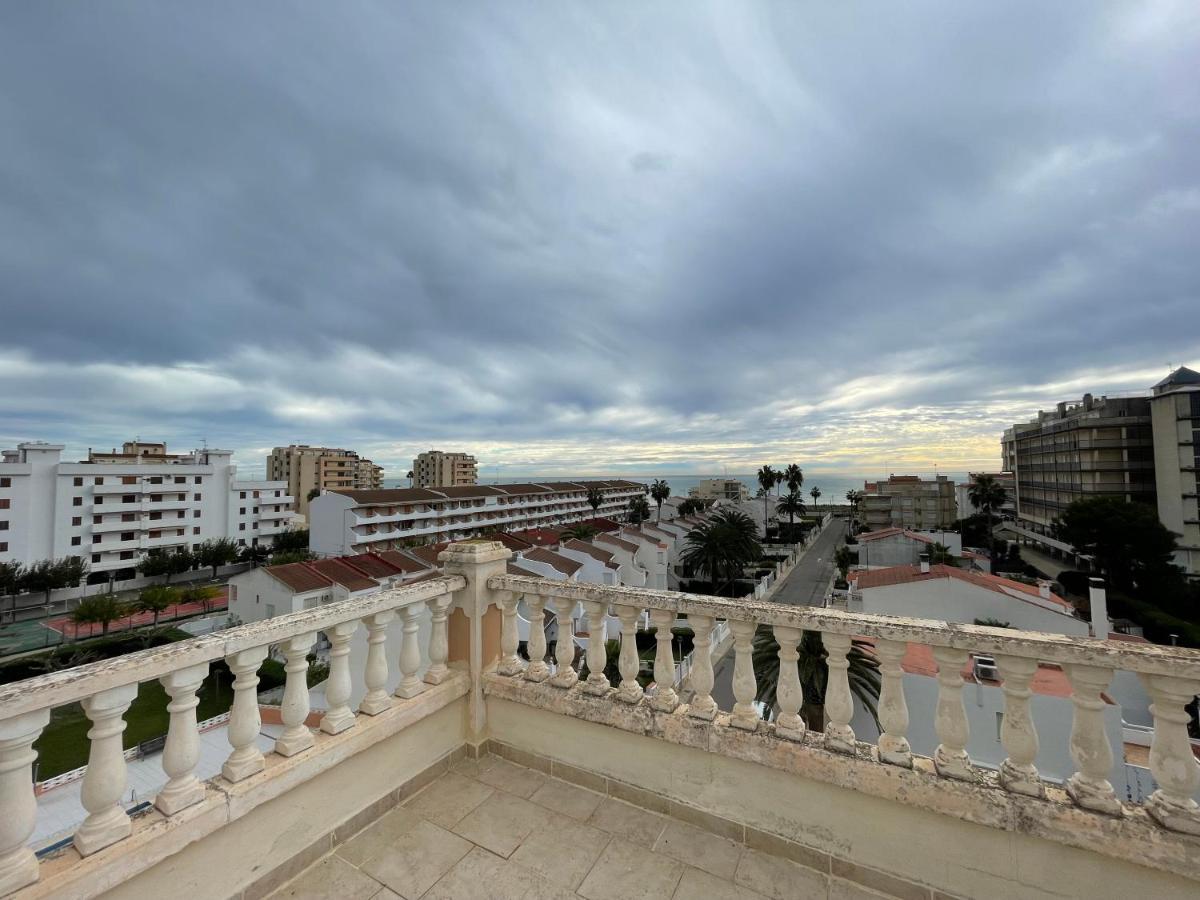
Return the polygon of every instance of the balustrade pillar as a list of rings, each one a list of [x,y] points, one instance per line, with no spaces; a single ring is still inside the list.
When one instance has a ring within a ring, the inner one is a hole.
[[[364,681],[366,692],[358,707],[358,712],[372,716],[377,715],[391,707],[392,699],[387,690],[389,671],[386,648],[387,634],[388,627],[395,618],[395,610],[386,610],[364,617],[363,621],[368,633],[367,641],[368,647],[364,673]]]
[[[615,610],[621,625],[621,635],[618,665],[621,679],[616,698],[624,703],[637,704],[643,697],[643,690],[637,679],[640,669],[640,661],[637,648],[637,625],[640,614],[638,607],[626,605],[616,605]]]
[[[564,598],[555,598],[553,604],[557,620],[557,637],[555,651],[556,672],[550,679],[550,685],[564,690],[572,688],[578,682],[578,675],[573,666],[575,651],[572,616],[577,601]]]
[[[603,601],[588,600],[583,604],[588,618],[588,646],[586,656],[589,673],[583,689],[585,693],[596,696],[603,696],[611,688],[605,672],[607,665],[607,621],[608,603]]]
[[[399,667],[402,678],[394,694],[404,699],[410,699],[425,691],[428,687],[419,676],[421,657],[418,634],[420,620],[424,607],[417,604],[411,604],[399,610],[403,625]]]
[[[909,725],[909,715],[904,692],[902,662],[907,650],[907,642],[878,639],[876,643],[876,654],[880,662],[881,690],[878,706],[878,713],[882,731],[878,741],[878,754],[881,762],[906,768],[913,768],[913,758],[910,745],[906,736]]]
[[[39,864],[34,852],[25,845],[36,826],[37,806],[32,779],[32,767],[37,755],[32,746],[50,720],[50,709],[44,709],[0,721],[0,896],[4,896],[38,880]]]
[[[852,754],[856,751],[855,734],[850,724],[853,714],[853,704],[848,677],[849,662],[847,657],[852,645],[851,636],[822,632],[822,641],[827,652],[828,673],[825,704],[826,725],[825,730],[825,748],[838,752]]]
[[[711,642],[715,621],[714,617],[701,615],[689,615],[689,622],[693,629],[693,661],[690,676],[690,683],[693,695],[687,711],[689,717],[712,721],[718,712],[718,707],[711,694],[714,684],[714,675],[711,658]]]
[[[962,670],[969,656],[969,651],[944,647],[933,647],[933,655],[938,667],[938,697],[935,714],[935,730],[940,742],[933,756],[937,773],[943,777],[961,780],[974,780],[974,775],[966,749],[969,738],[969,727],[962,695],[963,685]]]
[[[351,677],[349,663],[350,643],[359,626],[357,619],[335,625],[325,631],[331,645],[329,653],[329,675],[326,682],[325,695],[327,703],[327,711],[320,723],[321,730],[328,734],[337,734],[355,725],[355,716],[348,704],[352,691]]]
[[[1200,808],[1192,797],[1200,786],[1200,766],[1193,753],[1187,729],[1189,716],[1184,708],[1200,691],[1200,681],[1161,675],[1150,676],[1142,675],[1141,679],[1152,700],[1151,710],[1155,724],[1150,756],[1150,769],[1159,787],[1146,802],[1147,811],[1163,826],[1172,830],[1200,836]]]
[[[730,722],[730,726],[749,731],[757,730],[760,719],[754,703],[756,696],[757,688],[753,665],[753,638],[757,627],[754,622],[730,619],[729,627],[734,637],[734,646],[735,658],[732,684],[735,701]]]
[[[200,703],[196,693],[210,670],[207,662],[170,673],[160,678],[160,682],[171,699],[167,706],[169,722],[162,763],[169,780],[156,797],[154,807],[166,815],[171,815],[204,799],[205,788],[196,775],[195,768],[199,760],[199,735],[195,710]]]
[[[775,723],[775,734],[779,737],[795,741],[803,741],[807,727],[799,712],[803,704],[803,690],[799,677],[797,664],[799,657],[797,646],[802,636],[801,629],[776,625],[772,629],[778,645],[779,670],[776,688],[776,702],[780,711]]]
[[[123,717],[137,694],[138,685],[132,684],[106,690],[83,700],[81,705],[92,726],[87,733],[90,743],[88,762],[81,790],[81,802],[88,815],[74,835],[74,846],[81,856],[88,856],[128,836],[131,832],[130,818],[121,804],[127,782],[127,769],[121,738],[126,726]]]
[[[672,647],[673,637],[671,629],[677,614],[671,610],[651,609],[650,618],[656,632],[656,652],[654,666],[654,674],[656,685],[656,691],[651,701],[652,708],[662,712],[672,712],[679,706],[678,695],[674,688],[675,665]]]
[[[431,613],[431,627],[429,645],[430,664],[423,678],[425,683],[434,685],[441,684],[449,676],[448,657],[448,615],[454,598],[449,593],[427,600],[427,605]]]
[[[1078,770],[1067,780],[1067,792],[1079,806],[1110,815],[1119,816],[1123,814],[1123,809],[1108,778],[1113,765],[1113,755],[1105,727],[1104,711],[1106,704],[1101,695],[1108,686],[1112,676],[1111,670],[1101,667],[1069,664],[1064,667],[1072,684],[1074,713],[1070,742],[1071,756]]]
[[[497,673],[506,676],[514,676],[523,673],[525,666],[518,653],[519,645],[518,608],[521,597],[512,592],[502,592],[499,599],[502,614],[500,642],[501,646],[501,657],[498,664]]]
[[[525,680],[539,683],[544,681],[550,676],[549,668],[545,660],[547,649],[545,633],[545,613],[546,597],[539,595],[527,596],[525,600],[530,613],[530,634],[527,643],[529,662],[525,674]]]
[[[264,758],[256,743],[261,727],[261,718],[257,699],[258,671],[268,652],[267,645],[236,652],[226,656],[226,662],[234,676],[233,689],[233,698],[227,735],[233,750],[222,767],[222,775],[229,781],[235,783],[263,770],[265,765]]]
[[[286,676],[285,687],[281,707],[281,718],[285,728],[275,743],[274,751],[282,756],[290,757],[310,748],[315,744],[314,735],[305,723],[310,711],[310,700],[307,679],[308,662],[307,655],[316,640],[315,631],[293,637],[283,642],[282,647],[286,660],[285,668]]]
[[[1008,791],[1034,797],[1045,796],[1045,789],[1034,763],[1040,746],[1030,709],[1031,681],[1038,668],[1036,659],[997,655],[995,661],[1001,677],[1005,703],[1000,732],[1001,742],[1008,755],[999,770],[999,783]]]

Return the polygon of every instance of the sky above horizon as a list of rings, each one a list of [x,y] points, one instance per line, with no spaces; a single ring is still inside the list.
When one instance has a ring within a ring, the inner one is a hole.
[[[952,4],[556,3],[455,4],[110,2],[11,4],[0,6],[0,437],[0,447],[31,439],[66,442],[70,456],[133,438],[233,449],[245,473],[259,472],[270,446],[295,442],[356,448],[401,477],[415,452],[432,447],[473,451],[487,475],[749,472],[764,462],[863,474],[996,469],[1002,428],[1079,394],[1144,390],[1181,363],[1200,369],[1200,6],[1193,2]]]

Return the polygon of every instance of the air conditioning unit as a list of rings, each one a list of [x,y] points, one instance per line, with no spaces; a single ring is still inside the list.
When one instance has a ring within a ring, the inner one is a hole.
[[[996,682],[1000,681],[1000,675],[994,659],[990,657],[982,656],[976,656],[974,659],[974,674],[977,679]]]

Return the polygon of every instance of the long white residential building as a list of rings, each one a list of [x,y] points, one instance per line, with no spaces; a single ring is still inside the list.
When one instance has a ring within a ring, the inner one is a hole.
[[[620,521],[627,517],[629,500],[646,494],[646,486],[636,482],[616,480],[373,490],[330,490],[310,503],[310,549],[317,554],[335,556],[402,548],[416,544],[461,540],[494,532],[568,524],[600,516]],[[595,511],[588,501],[589,490],[598,490],[603,501]]]
[[[29,441],[0,454],[0,560],[28,563],[77,555],[89,563],[91,583],[132,577],[138,561],[151,550],[193,549],[207,539],[231,538],[240,546],[270,545],[277,534],[287,529],[292,513],[293,500],[284,481],[237,481],[231,451],[203,449],[186,454],[167,455],[164,445],[127,444],[124,453],[89,454],[89,461],[62,462],[63,445]]]

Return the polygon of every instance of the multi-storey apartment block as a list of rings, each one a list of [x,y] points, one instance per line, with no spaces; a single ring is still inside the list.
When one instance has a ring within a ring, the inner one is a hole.
[[[646,485],[620,480],[454,487],[369,490],[340,489],[329,491],[314,499],[310,506],[310,549],[321,555],[339,555],[401,548],[418,544],[460,540],[493,532],[572,523],[602,515],[618,521],[625,518],[630,498],[645,495]],[[587,503],[590,488],[598,489],[604,499],[596,511]]]
[[[697,485],[689,490],[689,497],[707,500],[721,499],[733,502],[741,502],[750,500],[750,494],[749,489],[745,483],[739,479],[731,478],[708,478],[700,480]]]
[[[1177,534],[1178,551],[1175,560],[1190,578],[1200,577],[1200,505],[1197,474],[1200,470],[1200,374],[1188,368],[1179,368],[1155,386],[1150,400],[1158,514],[1163,525]]]
[[[136,565],[148,551],[191,548],[207,539],[230,538],[242,546],[271,545],[274,535],[288,528],[293,499],[283,481],[237,481],[231,451],[204,449],[181,455],[167,455],[164,445],[126,444],[126,453],[90,453],[87,461],[71,463],[60,460],[64,446],[30,441],[0,455],[0,560],[26,563],[75,555],[89,562],[92,582],[133,577]],[[160,447],[162,452],[143,452],[138,448]]]
[[[420,453],[412,462],[413,488],[434,488],[467,486],[477,484],[477,463],[475,457],[464,453],[450,453],[434,450]]]
[[[382,468],[351,450],[299,445],[275,447],[267,459],[267,478],[286,482],[289,494],[295,497],[297,512],[307,515],[310,494],[314,491],[342,489],[373,490],[382,488]]]
[[[887,480],[865,483],[860,519],[869,531],[892,527],[925,530],[951,528],[957,517],[957,505],[954,483],[945,476],[938,476],[932,480],[924,480],[917,476],[891,476]]]

